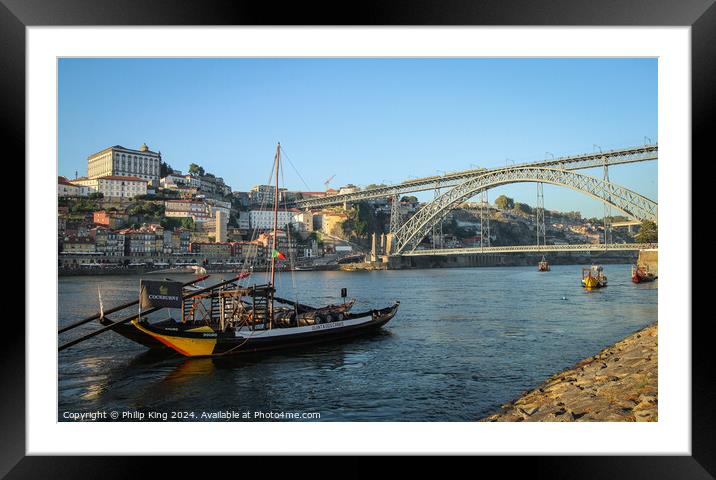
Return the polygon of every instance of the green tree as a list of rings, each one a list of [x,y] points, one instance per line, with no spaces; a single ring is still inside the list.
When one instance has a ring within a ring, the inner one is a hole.
[[[495,204],[498,208],[502,210],[506,210],[514,208],[515,204],[513,199],[508,197],[504,195],[501,195],[495,199]]]
[[[97,199],[101,199],[104,197],[103,193],[99,192],[93,192],[88,194],[88,198],[92,200]]]
[[[194,220],[190,217],[185,217],[181,219],[181,227],[186,230],[190,231],[194,231],[195,226],[194,224]]]
[[[189,173],[192,174],[197,174],[200,176],[204,176],[205,172],[205,170],[200,165],[193,163],[192,162],[189,166]]]
[[[517,211],[528,215],[532,213],[532,208],[528,205],[523,203],[517,202],[516,204],[515,202],[513,209]]]
[[[180,219],[173,217],[162,217],[160,221],[160,224],[163,228],[171,230],[181,227],[181,223]]]
[[[403,202],[413,203],[417,203],[418,201],[417,197],[415,196],[403,196],[400,201]]]
[[[163,161],[160,161],[160,175],[161,177],[165,177],[170,174],[174,172],[173,168],[167,163]]]
[[[639,232],[635,236],[636,241],[639,243],[656,243],[658,240],[658,231],[657,224],[652,221],[646,220],[641,223]]]

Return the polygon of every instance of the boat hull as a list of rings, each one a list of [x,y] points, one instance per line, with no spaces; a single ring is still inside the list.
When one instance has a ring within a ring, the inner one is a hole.
[[[606,286],[606,283],[601,282],[600,280],[594,277],[587,277],[583,279],[582,280],[582,286],[588,289],[601,288]]]
[[[376,331],[393,318],[397,311],[400,302],[396,302],[393,306],[383,309],[348,315],[341,321],[299,327],[279,328],[268,330],[255,330],[243,329],[238,331],[216,332],[208,327],[186,331],[173,330],[169,328],[139,322],[133,323],[136,328],[161,343],[187,357],[202,357],[264,352],[335,341],[365,335]]]
[[[649,274],[645,275],[640,275],[636,274],[632,276],[632,282],[636,284],[642,283],[646,283],[654,281],[656,277],[652,275]]]
[[[166,349],[167,346],[152,336],[144,332],[137,328],[132,324],[118,324],[111,329],[113,331],[130,340],[152,349]],[[116,323],[112,321],[104,318],[99,321],[104,326],[108,326]]]

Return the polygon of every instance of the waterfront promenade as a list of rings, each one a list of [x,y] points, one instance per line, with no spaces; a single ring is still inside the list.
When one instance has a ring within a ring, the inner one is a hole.
[[[657,359],[658,325],[654,323],[630,335],[595,355],[579,362],[574,367],[554,375],[548,379],[537,388],[502,406],[502,410],[480,421],[658,421],[658,363]]]

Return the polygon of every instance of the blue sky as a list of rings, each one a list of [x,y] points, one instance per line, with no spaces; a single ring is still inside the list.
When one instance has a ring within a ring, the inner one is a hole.
[[[86,174],[86,156],[116,143],[133,149],[145,142],[152,150],[159,150],[172,167],[185,172],[192,161],[225,179],[237,191],[267,181],[276,144],[279,140],[300,177],[289,164],[285,166],[285,187],[298,190],[324,190],[323,182],[334,174],[331,186],[392,182],[480,166],[501,166],[509,160],[519,162],[584,152],[643,144],[646,136],[657,142],[657,59],[616,59],[59,59],[59,174],[72,178]],[[649,163],[611,168],[610,179],[657,201],[657,164]],[[548,209],[581,210],[585,216],[600,216],[604,210],[599,202],[567,189],[545,185],[545,204]],[[503,193],[529,205],[536,202],[536,186],[525,184],[500,187],[490,192],[490,200]]]

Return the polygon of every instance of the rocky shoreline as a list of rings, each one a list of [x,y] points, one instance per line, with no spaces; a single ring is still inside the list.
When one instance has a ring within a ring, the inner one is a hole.
[[[486,422],[509,421],[658,421],[658,324],[654,323],[630,335],[595,355],[579,362],[573,367],[552,376],[536,389],[527,392],[517,399],[502,406],[502,410],[481,420]]]

